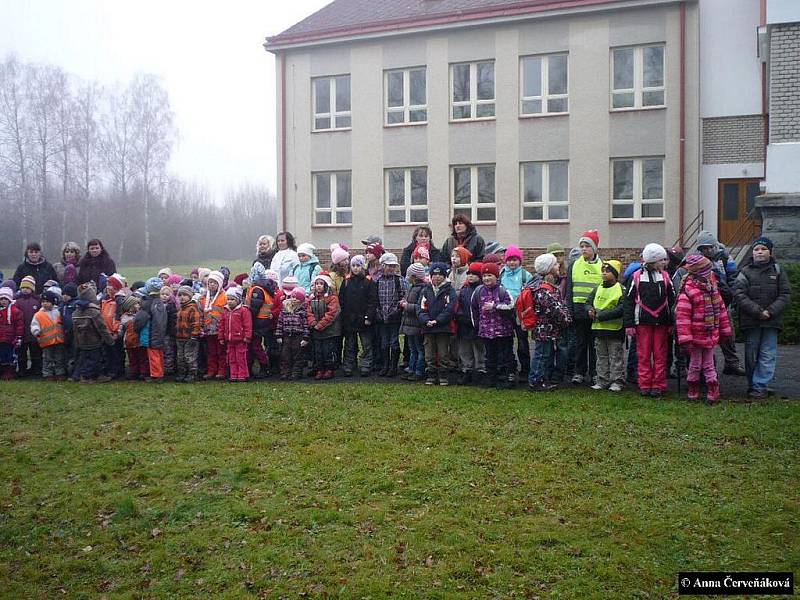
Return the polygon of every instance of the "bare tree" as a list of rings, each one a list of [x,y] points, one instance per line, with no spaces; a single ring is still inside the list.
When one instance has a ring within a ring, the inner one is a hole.
[[[75,109],[72,115],[73,147],[77,159],[76,164],[75,181],[79,190],[82,212],[82,234],[84,246],[89,239],[90,207],[93,188],[97,180],[101,166],[100,159],[100,132],[97,119],[100,102],[102,98],[102,92],[99,86],[94,82],[87,82],[80,87],[76,96]]]
[[[148,264],[151,258],[150,247],[150,227],[151,199],[156,185],[165,181],[165,173],[175,136],[174,115],[170,107],[169,98],[159,79],[152,74],[137,74],[131,83],[130,90],[131,103],[134,119],[135,134],[134,141],[134,160],[141,178],[144,209],[144,259]]]
[[[74,163],[74,125],[73,118],[77,109],[70,78],[65,72],[61,71],[53,81],[56,95],[55,120],[57,155],[55,159],[55,169],[60,181],[60,190],[59,207],[61,216],[60,225],[60,241],[62,246],[67,240],[68,224],[68,216],[72,213],[68,199]]]

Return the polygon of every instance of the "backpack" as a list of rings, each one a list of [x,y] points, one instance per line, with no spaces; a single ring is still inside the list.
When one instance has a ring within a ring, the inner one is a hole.
[[[538,321],[538,317],[536,310],[534,295],[534,290],[528,286],[523,288],[515,303],[515,310],[518,322],[524,330],[529,331],[535,329]]]
[[[665,294],[663,303],[655,309],[651,309],[643,304],[641,303],[639,291],[640,280],[643,269],[639,269],[633,273],[633,284],[632,289],[636,288],[636,305],[649,314],[654,318],[658,318],[663,310],[669,307],[669,291],[672,287],[672,281],[670,277],[662,271],[662,277],[665,284]]]

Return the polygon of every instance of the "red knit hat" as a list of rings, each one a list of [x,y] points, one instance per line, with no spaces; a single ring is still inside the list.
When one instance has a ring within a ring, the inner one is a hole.
[[[472,253],[464,246],[458,246],[453,249],[453,252],[457,253],[460,257],[461,265],[464,266],[468,264],[472,257]]]
[[[499,277],[499,268],[498,264],[493,262],[487,263],[484,262],[481,271],[482,274],[486,274],[488,273],[494,275],[495,277]]]
[[[124,286],[124,282],[115,274],[113,274],[107,278],[107,286],[112,287],[116,291],[120,291]]]
[[[244,273],[240,273],[234,278],[234,282],[239,286],[242,286],[244,280],[248,278],[248,274]]]
[[[585,242],[591,246],[596,253],[599,246],[599,232],[596,230],[589,230],[581,234],[579,241],[579,244]]]
[[[483,263],[479,262],[474,262],[469,264],[468,273],[474,274],[480,276],[482,273]]]
[[[374,256],[378,258],[385,253],[383,246],[379,243],[368,244],[365,249],[365,253],[370,253],[374,255]]]
[[[415,260],[418,258],[423,258],[430,261],[430,252],[428,244],[421,244],[417,245],[412,255],[412,259]]]

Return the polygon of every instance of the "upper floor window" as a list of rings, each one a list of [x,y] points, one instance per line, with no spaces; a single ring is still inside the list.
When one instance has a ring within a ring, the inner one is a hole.
[[[522,57],[520,66],[521,74],[521,86],[520,115],[556,114],[568,112],[568,54],[554,54],[550,55]]]
[[[612,76],[611,109],[623,109],[656,107],[665,106],[665,44],[618,48],[612,49]]]
[[[314,115],[313,130],[318,131],[347,129],[351,128],[351,102],[350,75],[340,75],[338,76],[314,78],[312,82],[313,111]]]
[[[338,172],[319,172],[313,174],[314,225],[352,225],[352,204],[351,171],[340,171]]]
[[[453,214],[465,214],[474,222],[494,222],[496,218],[495,175],[495,164],[486,165],[458,166],[451,167],[451,182]]]
[[[525,222],[564,220],[569,220],[569,202],[568,165],[567,161],[556,161],[552,162],[537,162],[521,163],[521,220]]]
[[[403,223],[428,223],[427,168],[423,167],[417,168],[394,168],[385,170],[386,222],[390,224]]]
[[[411,123],[427,123],[427,105],[426,72],[425,67],[409,69],[386,71],[384,84],[385,110],[385,125],[395,125]]]
[[[495,82],[494,61],[483,61],[481,62],[451,64],[450,69],[451,103],[451,120],[458,120],[495,118]]]
[[[646,157],[615,159],[611,160],[612,174],[612,219],[660,219],[664,217],[664,179],[663,175],[664,165],[664,157]]]

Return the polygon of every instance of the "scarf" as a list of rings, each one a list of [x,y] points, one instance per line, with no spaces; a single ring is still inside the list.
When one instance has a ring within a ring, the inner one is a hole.
[[[716,329],[718,329],[720,324],[720,317],[722,310],[725,310],[724,304],[720,294],[713,274],[706,279],[696,274],[692,276],[703,296],[703,306],[704,310],[703,317],[705,331],[710,334]]]

